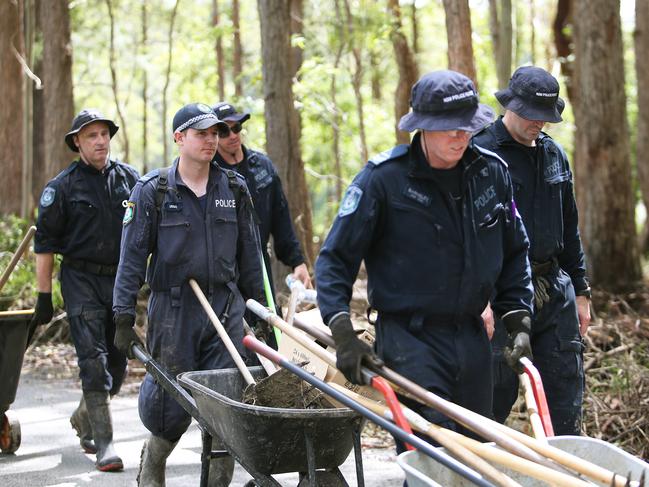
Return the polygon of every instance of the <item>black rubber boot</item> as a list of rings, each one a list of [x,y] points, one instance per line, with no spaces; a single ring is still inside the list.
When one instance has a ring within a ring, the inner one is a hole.
[[[95,454],[97,450],[93,440],[92,429],[91,427],[85,400],[83,395],[78,406],[75,410],[70,418],[71,427],[76,430],[76,433],[80,440],[80,445],[85,453]]]
[[[165,487],[165,476],[166,460],[178,442],[172,442],[157,436],[151,435],[144,443],[142,448],[139,471],[137,477],[137,485],[140,487]]]
[[[225,487],[229,486],[233,476],[234,466],[234,459],[229,455],[224,457],[212,459],[210,461],[209,468],[208,487]],[[224,450],[224,446],[222,441],[218,438],[214,437],[212,439],[212,450]]]
[[[88,414],[94,437],[97,453],[96,466],[99,471],[118,471],[123,469],[123,463],[120,457],[116,453],[113,446],[113,435],[112,424],[109,407],[109,396],[108,392],[103,392],[89,391],[84,393],[87,406]]]

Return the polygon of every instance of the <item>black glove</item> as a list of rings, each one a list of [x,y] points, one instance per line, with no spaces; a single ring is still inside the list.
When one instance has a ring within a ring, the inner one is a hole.
[[[133,327],[135,322],[135,316],[128,314],[117,314],[114,318],[116,328],[114,340],[114,344],[116,348],[130,359],[134,358],[132,351],[132,345],[138,345],[143,348],[145,348],[138,336],[135,332]]]
[[[35,326],[42,325],[50,322],[53,316],[52,293],[39,292],[38,295],[34,313],[32,320],[32,324]]]
[[[508,365],[518,374],[523,373],[523,367],[519,361],[521,357],[526,357],[532,360],[532,353],[530,341],[531,323],[531,316],[526,310],[517,310],[505,314],[502,318],[504,324],[509,334],[513,346],[505,348],[503,353]]]
[[[370,346],[359,339],[354,331],[350,317],[348,313],[339,313],[328,323],[331,330],[336,347],[336,366],[352,384],[364,385],[361,369],[361,364],[363,360],[368,364],[377,367],[381,367],[384,361],[377,357]]]

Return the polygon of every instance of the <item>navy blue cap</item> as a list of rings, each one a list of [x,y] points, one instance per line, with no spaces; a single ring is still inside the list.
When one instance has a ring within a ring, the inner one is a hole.
[[[524,66],[517,69],[510,79],[508,87],[495,93],[496,97],[504,108],[513,112],[525,119],[530,120],[556,123],[562,121],[561,113],[565,107],[565,101],[559,97],[559,83],[551,74],[541,68],[533,66]]]
[[[216,103],[212,108],[214,112],[220,120],[236,122],[243,123],[250,118],[250,114],[246,112],[239,112],[236,107],[226,101]]]
[[[65,136],[65,142],[72,151],[79,152],[78,148],[74,143],[74,135],[78,133],[82,128],[91,123],[98,122],[105,122],[108,126],[111,139],[119,129],[119,128],[111,119],[107,118],[99,111],[95,109],[83,109],[74,117],[70,131]]]
[[[479,98],[473,82],[463,74],[449,70],[441,70],[428,73],[420,78],[412,88],[410,100],[412,111],[400,119],[399,126],[400,130],[411,132],[418,129],[432,131],[461,130],[472,132],[477,132],[493,121],[494,114],[491,108],[486,105],[479,103]]]
[[[181,132],[187,129],[192,128],[198,130],[202,130],[215,125],[228,125],[221,121],[208,105],[203,103],[192,103],[184,106],[175,113],[173,120],[173,133]]]

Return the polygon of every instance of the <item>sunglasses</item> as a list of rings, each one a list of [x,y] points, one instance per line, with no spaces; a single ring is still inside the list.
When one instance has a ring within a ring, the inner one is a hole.
[[[243,127],[241,123],[237,122],[230,127],[231,126],[219,126],[218,129],[218,136],[221,138],[225,138],[229,137],[231,133],[237,134],[241,132]]]

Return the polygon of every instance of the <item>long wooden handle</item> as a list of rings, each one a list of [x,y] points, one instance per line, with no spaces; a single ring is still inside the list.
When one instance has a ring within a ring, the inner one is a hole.
[[[534,436],[538,440],[547,443],[547,439],[543,425],[537,407],[529,377],[525,374],[519,374],[519,380],[523,389],[526,407]]]
[[[432,429],[428,428],[429,423],[422,417],[413,411],[402,405],[401,406],[411,426],[419,431],[427,434],[435,441],[444,447],[463,463],[469,466],[499,486],[504,487],[522,487],[516,482],[502,472],[499,471],[483,459],[455,440],[446,434],[446,430],[439,428]],[[376,413],[390,420],[393,420],[391,412],[389,408],[370,399],[355,393],[338,384],[330,383],[330,385],[366,407]]]
[[[18,310],[0,311],[0,317],[17,317],[33,315],[33,314],[35,310],[33,309],[27,309],[25,310]]]
[[[5,270],[0,278],[0,291],[2,289],[8,280],[10,275],[21,257],[27,248],[30,241],[34,235],[36,231],[36,226],[31,226],[22,240],[12,258],[8,266]]]
[[[193,279],[189,279],[189,283],[199,301],[216,329],[218,334],[225,345],[233,360],[243,376],[247,384],[255,384],[255,381],[242,359],[238,351],[205,296],[197,282]]]

